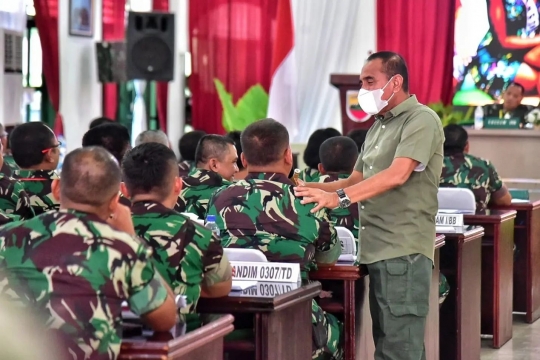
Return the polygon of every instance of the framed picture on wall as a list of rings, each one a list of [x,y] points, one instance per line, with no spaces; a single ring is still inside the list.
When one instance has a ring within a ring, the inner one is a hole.
[[[93,28],[94,4],[94,0],[69,0],[69,34],[75,36],[93,37],[94,30]]]

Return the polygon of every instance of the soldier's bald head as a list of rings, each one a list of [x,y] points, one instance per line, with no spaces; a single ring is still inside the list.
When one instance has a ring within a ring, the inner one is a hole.
[[[67,199],[74,203],[95,206],[101,206],[107,204],[119,192],[121,179],[121,170],[115,158],[104,148],[91,146],[77,149],[71,152],[65,157],[61,173],[60,190],[62,199]]]
[[[287,129],[280,123],[273,119],[263,119],[249,125],[241,134],[241,143],[244,157],[248,165],[257,166],[267,166],[277,162],[283,159],[285,153],[289,146],[289,135]]]

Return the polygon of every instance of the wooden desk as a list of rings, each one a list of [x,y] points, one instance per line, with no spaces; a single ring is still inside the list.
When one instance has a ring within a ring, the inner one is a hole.
[[[260,360],[307,360],[311,359],[312,345],[311,301],[320,294],[321,286],[319,282],[312,282],[296,289],[274,297],[254,297],[244,296],[240,297],[230,296],[216,299],[200,298],[197,307],[197,312],[213,314],[254,314],[255,350],[255,359]]]
[[[482,244],[481,313],[481,333],[493,335],[493,348],[499,348],[512,338],[512,319],[513,257],[514,233],[514,220],[517,212],[513,210],[488,210],[472,215],[464,215],[464,224],[482,226],[485,232]]]
[[[440,360],[480,360],[481,340],[480,336],[481,312],[481,240],[485,230],[481,227],[477,227],[463,233],[451,233],[445,234],[445,245],[440,251],[440,261],[441,271],[446,277],[450,286],[450,292],[440,309]]]
[[[444,235],[437,235],[435,242],[434,265],[431,287],[430,288],[430,308],[426,322],[425,336],[426,360],[439,360],[439,257],[440,249],[445,243],[445,239]],[[357,343],[356,359],[367,360],[373,360],[375,349],[372,332],[372,323],[369,306],[369,276],[366,276],[358,281],[359,289],[357,308],[359,314],[356,325]]]
[[[224,336],[233,331],[234,328],[232,324],[234,319],[231,315],[224,315],[219,318],[206,324],[200,328],[185,334],[174,335],[170,332],[162,333],[151,333],[131,338],[124,338],[122,342],[118,360],[135,360],[139,359],[154,360],[170,359],[179,360],[191,360],[208,359],[219,360],[223,359],[223,342]]]
[[[356,319],[355,312],[356,301],[355,290],[355,282],[365,276],[366,272],[364,267],[355,266],[353,263],[338,263],[333,266],[319,266],[318,270],[310,273],[309,277],[313,280],[334,280],[343,281],[343,301],[336,304],[335,299],[320,299],[319,303],[324,310],[331,313],[337,313],[343,317],[344,341],[344,360],[354,360],[356,356],[355,342],[356,344],[355,323]]]
[[[526,203],[516,203],[506,207],[494,207],[497,209],[516,210],[517,214],[514,227],[514,240],[517,250],[517,256],[514,261],[513,310],[517,312],[522,312],[526,313],[526,323],[534,323],[540,316],[540,201]]]

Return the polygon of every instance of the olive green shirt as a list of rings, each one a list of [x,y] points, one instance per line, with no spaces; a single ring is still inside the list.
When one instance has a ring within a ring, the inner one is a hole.
[[[369,130],[354,169],[363,173],[364,180],[390,167],[395,158],[403,157],[418,161],[419,165],[404,184],[360,203],[360,260],[364,265],[383,260],[419,253],[433,260],[435,233],[435,216],[438,210],[437,192],[442,168],[444,135],[440,119],[434,111],[419,103],[414,95],[382,116],[377,116],[376,121]]]

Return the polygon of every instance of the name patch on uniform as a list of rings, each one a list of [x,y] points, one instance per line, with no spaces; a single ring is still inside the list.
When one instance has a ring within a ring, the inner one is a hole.
[[[463,226],[463,214],[448,214],[438,213],[435,218],[436,226],[448,226],[459,227]]]
[[[231,265],[234,270],[233,280],[245,280],[271,282],[297,282],[300,278],[300,268],[299,264],[290,263],[250,262],[230,261]]]
[[[268,282],[258,282],[257,286],[251,287],[243,291],[231,292],[229,296],[244,297],[273,297],[281,295],[296,289],[300,287],[300,283],[296,282],[292,283]]]

